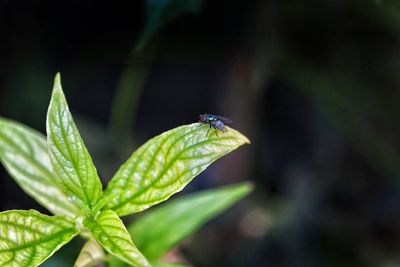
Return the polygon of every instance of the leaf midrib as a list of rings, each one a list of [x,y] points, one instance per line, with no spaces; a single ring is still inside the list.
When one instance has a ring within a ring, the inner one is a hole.
[[[181,151],[172,159],[170,163],[168,163],[166,167],[161,172],[157,177],[157,178],[151,181],[148,185],[143,187],[130,197],[120,202],[116,205],[112,206],[112,209],[115,210],[119,209],[119,208],[138,196],[142,194],[146,191],[161,179],[161,178],[172,165],[179,157],[180,155],[188,150],[209,142],[213,142],[216,140],[226,140],[233,139],[237,139],[229,135],[229,137],[220,137],[212,139],[207,139],[190,146],[186,147],[186,149]],[[132,168],[136,168],[137,164],[136,165]]]
[[[30,242],[25,244],[6,249],[0,249],[0,253],[9,252],[16,252],[16,251],[39,245],[43,243],[58,239],[62,239],[63,237],[69,233],[75,233],[78,231],[74,228],[70,228],[61,231],[57,233],[39,240]]]
[[[72,128],[72,133],[77,140],[77,141],[82,143],[82,140],[78,137],[77,137],[75,133],[77,129],[73,127],[73,123],[72,118],[70,118],[71,115],[68,109],[68,106],[66,109],[62,109],[61,101],[62,103],[63,101],[63,95],[59,94],[58,96],[59,98],[54,100],[56,100],[58,112],[56,112],[57,117],[63,140],[68,140],[67,135],[63,126],[62,118],[61,116],[61,112],[66,112],[67,114],[68,119],[68,123],[73,129]],[[65,145],[74,168],[78,177],[79,183],[82,189],[83,194],[85,198],[84,201],[90,207],[88,208],[92,208],[92,204],[90,199],[89,198],[83,183],[81,175],[78,168],[73,156],[72,155],[71,146],[70,148],[69,142],[65,142]],[[56,143],[54,139],[54,133],[53,135],[52,133],[51,138],[54,144]],[[85,162],[88,159],[84,159]],[[61,151],[58,147],[57,149]],[[81,144],[82,146],[83,148],[83,144]]]
[[[96,221],[93,218],[92,222],[98,226],[98,227],[102,232],[104,234],[108,237],[108,239],[112,245],[113,247],[117,248],[120,253],[121,254],[127,259],[131,260],[131,256],[129,254],[125,253],[125,250],[120,249],[120,247],[116,245],[116,244],[113,240],[114,237],[115,239],[115,236],[112,236],[110,235],[106,232],[105,231],[101,224],[100,224]],[[121,228],[118,228],[118,230],[121,230]],[[113,227],[114,229],[116,228],[114,227]],[[119,236],[118,236],[118,237],[122,238]],[[112,219],[114,219],[113,217]]]
[[[154,138],[149,140],[144,146],[142,151],[140,151],[140,154],[138,154],[135,161],[133,165],[130,169],[131,169],[134,170],[129,173],[134,173],[139,163],[142,160],[143,156],[151,145],[150,141],[156,139],[157,137]],[[161,140],[161,142],[157,149],[157,150],[154,154],[156,155],[152,157],[154,159],[157,154],[168,139],[170,136],[175,134],[175,132],[172,132],[172,133],[159,136],[159,137]],[[185,136],[197,130],[197,128],[195,128],[181,135],[172,143],[170,148],[168,149],[167,153],[169,152],[171,147],[174,145]],[[111,207],[115,210],[122,206],[126,203],[130,201],[130,198],[125,201],[120,202],[120,204]],[[150,168],[151,163],[146,169],[145,173],[147,173]],[[128,175],[130,176],[123,180],[126,180],[125,182],[130,179],[131,175]],[[143,175],[141,183],[142,184],[145,177],[144,176],[146,175]],[[144,188],[147,190],[146,186],[142,187],[140,188]],[[136,197],[136,195],[135,195],[131,197]],[[162,136],[164,139],[161,138]]]

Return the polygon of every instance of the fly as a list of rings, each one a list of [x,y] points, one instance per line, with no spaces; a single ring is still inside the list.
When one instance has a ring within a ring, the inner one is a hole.
[[[210,114],[203,114],[199,116],[199,122],[201,123],[210,125],[210,127],[208,131],[207,132],[206,137],[207,137],[209,132],[211,129],[212,126],[215,130],[216,135],[218,136],[216,129],[217,131],[217,129],[223,132],[226,132],[225,124],[230,124],[234,122],[232,120],[221,116]]]

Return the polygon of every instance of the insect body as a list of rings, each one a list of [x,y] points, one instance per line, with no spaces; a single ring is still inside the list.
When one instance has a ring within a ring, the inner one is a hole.
[[[216,131],[217,129],[219,130],[226,133],[225,124],[229,124],[233,122],[233,121],[227,118],[221,116],[210,114],[203,114],[199,116],[199,121],[200,123],[209,124],[210,126],[209,130],[207,131],[206,138],[212,126]],[[215,132],[216,134],[218,133],[216,132]]]

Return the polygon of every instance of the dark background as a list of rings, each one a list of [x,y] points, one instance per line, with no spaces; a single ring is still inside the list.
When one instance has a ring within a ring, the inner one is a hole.
[[[400,76],[400,2],[395,0],[340,0],[178,1],[161,12],[158,8],[164,1],[0,1],[0,116],[18,120],[44,133],[46,113],[55,73],[61,71],[63,87],[76,122],[105,184],[118,167],[134,149],[151,137],[176,126],[197,121],[198,115],[205,112],[224,115],[235,120],[234,127],[249,137],[252,143],[215,163],[188,186],[183,193],[241,181],[252,181],[256,187],[252,195],[208,224],[199,232],[180,246],[179,253],[195,266],[400,266],[400,158],[399,154]],[[23,192],[0,166],[0,210],[34,208],[46,212]],[[71,266],[81,241],[75,240],[47,264],[51,266]],[[150,20],[158,15],[162,26]]]

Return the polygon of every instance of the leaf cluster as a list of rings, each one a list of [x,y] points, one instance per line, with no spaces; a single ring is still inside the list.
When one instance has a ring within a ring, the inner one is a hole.
[[[212,135],[206,136],[207,127],[197,123],[177,127],[151,139],[134,152],[115,174],[104,190],[95,166],[74,122],[61,87],[60,75],[57,74],[47,115],[47,138],[34,130],[11,120],[0,117],[0,160],[10,174],[23,190],[51,212],[54,216],[45,215],[33,210],[12,210],[0,212],[0,266],[38,266],[78,234],[88,238],[74,266],[92,266],[111,258],[110,266],[155,266],[165,264],[159,262],[160,257],[167,251],[209,219],[222,211],[244,196],[252,189],[247,183],[206,191],[175,199],[164,205],[148,211],[127,229],[120,217],[143,211],[167,199],[184,188],[189,182],[213,162],[242,145],[250,142],[242,134],[230,128],[222,136]],[[106,252],[113,256],[107,258]]]

